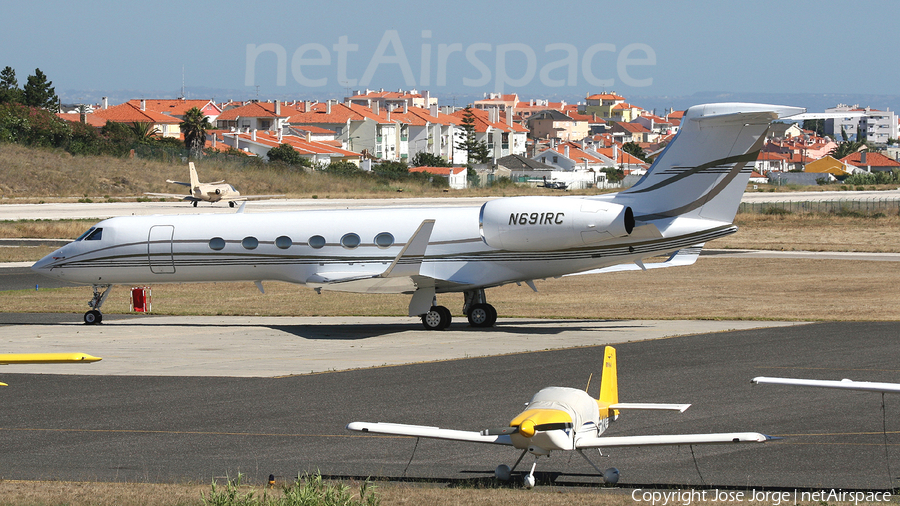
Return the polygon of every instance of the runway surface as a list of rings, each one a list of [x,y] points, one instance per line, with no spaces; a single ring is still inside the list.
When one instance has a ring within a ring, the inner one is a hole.
[[[421,478],[453,481],[491,477],[497,463],[511,464],[519,455],[514,449],[463,443],[361,435],[343,430],[348,421],[391,421],[476,430],[505,424],[539,388],[550,385],[583,387],[590,373],[600,374],[602,344],[620,337],[614,321],[591,329],[588,322],[555,334],[591,334],[594,346],[295,376],[235,378],[257,359],[238,350],[218,350],[212,337],[194,335],[197,326],[217,329],[216,318],[208,318],[183,331],[176,326],[110,324],[108,328],[143,327],[143,340],[134,352],[151,366],[170,367],[154,350],[167,347],[176,338],[210,349],[211,356],[229,357],[228,376],[174,375],[20,374],[13,365],[0,370],[0,378],[11,385],[1,391],[4,409],[0,410],[0,438],[6,479],[157,481],[208,480],[241,472],[257,482],[271,474],[288,478],[306,470],[337,477]],[[886,381],[898,381],[899,323],[820,323],[688,335],[644,340],[638,335],[618,344],[620,401],[689,402],[694,405],[684,414],[635,412],[625,413],[606,435],[749,431],[785,436],[784,440],[758,445],[694,447],[683,447],[613,450],[608,457],[593,456],[601,468],[618,467],[624,486],[657,485],[884,489],[896,484],[900,461],[900,396],[886,397],[886,447],[883,432],[880,394],[750,385],[749,378],[760,375]],[[600,484],[593,470],[576,455],[558,454],[537,461],[538,479],[563,484]],[[367,331],[326,318],[317,328],[336,334],[318,338],[362,347],[397,334],[395,325],[365,320]],[[498,331],[455,330],[448,333],[401,330],[433,349],[442,349],[468,338],[475,344],[502,343],[504,321]],[[96,327],[42,324],[2,327],[5,342],[17,328],[36,343],[68,344],[45,335],[46,328],[60,327],[74,335],[98,332]],[[277,346],[303,339],[306,323],[264,340],[248,339],[246,349],[271,349],[272,356],[285,355]],[[75,368],[80,373],[118,362],[112,354],[99,363]],[[98,346],[114,346],[119,337],[93,335]],[[522,463],[529,469],[534,457],[526,456]],[[192,359],[179,366],[190,371]],[[535,340],[543,337],[535,324]]]

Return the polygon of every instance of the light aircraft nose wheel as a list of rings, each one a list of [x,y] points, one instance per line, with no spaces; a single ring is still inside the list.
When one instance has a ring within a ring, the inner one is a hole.
[[[233,201],[229,201],[229,207],[235,207],[235,202]]]
[[[450,311],[446,307],[440,306],[432,306],[429,311],[422,315],[422,323],[427,330],[441,330],[446,328],[450,325],[452,318]]]
[[[90,310],[84,314],[84,323],[89,325],[98,324],[102,322],[102,313],[97,310]]]
[[[469,322],[472,327],[490,327],[495,324],[497,317],[497,311],[492,305],[484,303],[477,304],[474,304],[469,310],[467,317]]]

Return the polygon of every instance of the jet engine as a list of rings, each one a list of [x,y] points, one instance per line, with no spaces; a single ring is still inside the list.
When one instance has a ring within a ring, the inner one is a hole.
[[[612,239],[629,235],[635,226],[635,219],[630,207],[609,202],[577,198],[527,196],[500,199],[487,202],[482,206],[480,216],[480,230],[483,241],[491,247],[513,251],[545,251],[588,246]]]

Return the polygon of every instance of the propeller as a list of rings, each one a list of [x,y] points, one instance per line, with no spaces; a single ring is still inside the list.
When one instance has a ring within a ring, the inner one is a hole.
[[[509,435],[517,433],[520,429],[517,427],[504,427],[500,428],[491,428],[481,431],[481,435],[486,436],[490,436]]]

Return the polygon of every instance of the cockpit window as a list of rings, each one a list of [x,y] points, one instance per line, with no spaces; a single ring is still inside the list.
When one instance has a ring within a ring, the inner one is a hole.
[[[82,240],[92,232],[94,231],[96,227],[91,227],[91,228],[82,234],[77,238],[76,237],[75,241],[79,241]]]
[[[84,240],[101,240],[102,236],[102,228],[96,228],[96,229],[87,236],[86,236]]]

